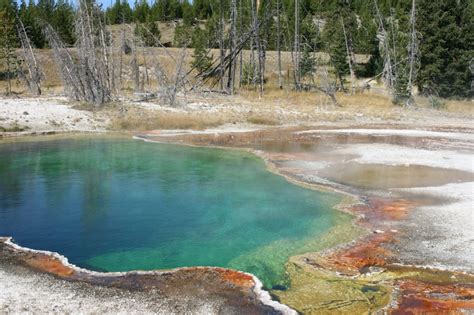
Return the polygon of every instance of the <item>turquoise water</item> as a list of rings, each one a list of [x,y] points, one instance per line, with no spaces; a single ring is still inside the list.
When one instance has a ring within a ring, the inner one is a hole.
[[[88,137],[34,142],[0,143],[0,236],[11,236],[22,246],[59,252],[76,265],[96,270],[115,271],[161,269],[185,266],[214,266],[229,267],[253,273],[268,287],[284,284],[284,265],[289,256],[308,250],[308,244],[337,224],[338,216],[331,208],[341,199],[333,194],[315,192],[290,184],[283,178],[267,171],[263,161],[246,152],[148,143],[136,140]]]

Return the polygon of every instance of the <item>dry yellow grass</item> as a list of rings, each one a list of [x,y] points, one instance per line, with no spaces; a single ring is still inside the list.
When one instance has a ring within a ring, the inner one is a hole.
[[[221,125],[226,122],[220,117],[215,117],[207,115],[198,114],[163,112],[153,114],[141,112],[134,112],[123,115],[118,115],[113,117],[109,126],[110,130],[127,130],[140,131],[162,129],[187,129],[200,130]]]
[[[257,91],[248,89],[239,91],[239,95],[248,100],[254,101],[258,100],[262,103],[277,103],[283,105],[288,105],[292,107],[296,106],[301,109],[308,106],[313,109],[317,106],[328,105],[332,102],[324,93],[317,91],[305,91],[297,92],[292,90],[284,89],[281,90],[276,87],[271,87],[271,86],[265,89],[264,96],[260,97]],[[366,92],[367,93],[357,93],[353,95],[340,92],[336,94],[336,98],[341,107],[364,110],[370,108],[375,108],[379,110],[393,108],[393,104],[391,102],[389,97],[385,95]]]
[[[332,104],[331,99],[321,92],[317,91],[306,91],[298,92],[287,89],[279,90],[276,85],[267,87],[263,96],[261,98],[257,90],[251,89],[243,89],[238,92],[240,96],[248,102],[255,103],[257,107],[276,105],[289,109],[296,109],[303,113],[308,113],[312,112],[316,109],[328,110],[351,113],[358,113],[363,115],[388,119],[400,119],[400,112],[404,110],[403,106],[393,105],[390,95],[372,91],[368,91],[352,94],[340,92],[336,93],[336,98],[341,107],[337,107]],[[467,100],[439,100],[446,105],[440,108],[433,108],[428,98],[420,96],[416,96],[414,108],[436,110],[441,113],[446,112],[464,115],[474,115],[474,102]]]
[[[292,88],[292,70],[291,55],[288,51],[282,54],[284,89],[280,90],[277,85],[278,79],[276,56],[276,52],[267,52],[265,93],[261,99],[257,90],[251,87],[243,87],[237,90],[236,97],[229,98],[225,101],[238,105],[245,104],[256,110],[240,117],[226,117],[225,113],[217,117],[208,117],[198,113],[178,114],[172,115],[168,113],[154,119],[147,117],[125,119],[116,116],[113,125],[126,129],[173,128],[193,128],[200,129],[228,122],[247,122],[255,124],[273,125],[288,123],[296,123],[300,120],[316,120],[335,121],[343,119],[349,119],[355,114],[384,119],[399,120],[401,115],[402,108],[392,105],[389,95],[384,95],[382,90],[372,81],[374,89],[353,95],[337,93],[336,97],[342,107],[336,107],[324,93],[313,91],[295,92]],[[168,77],[173,80],[176,74],[176,64],[174,60],[178,60],[182,50],[178,48],[147,48],[138,50],[138,58],[142,79],[145,73],[145,65],[147,66],[150,83],[144,86],[145,90],[156,90],[158,83],[155,77],[155,67],[158,61]],[[61,80],[53,59],[53,54],[50,49],[36,50],[38,58],[45,74],[45,79],[42,84],[44,94],[51,94],[56,95],[62,92]],[[133,97],[134,88],[131,79],[131,55],[123,55],[123,80],[120,94],[128,98]],[[447,105],[439,109],[440,113],[446,112],[467,115],[472,115],[474,107],[472,101],[461,101],[443,100]],[[416,101],[418,108],[432,108],[427,98],[417,97]],[[13,91],[23,95],[28,95],[23,84],[14,81]],[[185,60],[186,66],[184,70],[189,70],[189,64],[192,59],[192,50],[187,50]],[[286,113],[276,113],[276,107],[287,112],[296,111],[302,115],[292,117]],[[0,80],[0,93],[5,90],[6,82]],[[319,53],[318,58],[325,61],[328,57]],[[119,54],[115,53],[114,58],[118,65]],[[244,58],[248,60],[249,52],[244,51]],[[212,50],[214,57],[218,56],[218,50]],[[357,85],[363,85],[361,80]]]
[[[278,125],[281,123],[278,120],[272,117],[268,117],[263,115],[264,114],[251,114],[246,118],[247,122],[258,125],[267,125],[271,126]]]
[[[441,100],[441,103],[442,101],[444,105],[441,109],[443,111],[455,113],[474,114],[474,100]],[[427,108],[429,106],[430,106],[428,103]]]

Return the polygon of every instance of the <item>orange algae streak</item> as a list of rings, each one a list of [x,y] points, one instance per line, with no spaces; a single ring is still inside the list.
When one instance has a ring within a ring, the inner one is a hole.
[[[332,262],[335,266],[348,268],[351,269],[359,269],[371,266],[385,266],[390,258],[393,257],[393,253],[380,245],[391,242],[393,238],[393,234],[385,231],[385,233],[373,235],[359,242],[354,246],[348,249],[344,249],[336,252],[327,257],[328,260]]]
[[[389,257],[393,256],[392,252],[380,246],[383,243],[389,243],[392,239],[392,235],[389,233],[385,233],[383,234],[378,234],[370,238],[368,242],[355,247],[344,253],[339,256],[339,260],[360,269],[361,268],[369,266],[385,266]]]
[[[393,221],[398,221],[404,219],[408,214],[410,210],[419,205],[415,202],[406,200],[405,199],[389,200],[382,198],[374,197],[369,200],[368,204],[364,205],[357,205],[351,208],[350,211],[356,213],[363,213],[370,224],[370,226],[375,226],[378,222]]]
[[[415,281],[404,281],[399,284],[401,297],[397,308],[389,313],[396,315],[407,314],[464,314],[474,312],[474,287],[468,287],[460,285],[439,285]]]
[[[71,268],[66,266],[58,259],[50,256],[42,255],[34,255],[34,256],[26,258],[24,261],[26,264],[38,270],[49,273],[59,276],[63,277],[67,277],[72,275],[76,272]]]
[[[393,220],[400,220],[406,217],[408,213],[409,208],[414,206],[414,204],[409,202],[406,200],[398,200],[396,201],[383,207],[382,209],[382,213],[383,213],[388,217]]]
[[[337,251],[327,258],[337,266],[355,269],[359,269],[370,266],[386,266],[395,255],[382,245],[389,244],[396,241],[396,231],[388,230],[384,231],[380,231],[367,237],[348,248]],[[364,218],[359,221],[360,224],[370,227],[372,229],[376,227],[378,222],[395,221],[401,220],[407,216],[409,210],[416,204],[404,199],[394,200],[394,201],[381,198],[371,198],[367,204],[363,205],[356,205],[349,210],[354,213],[364,214]]]
[[[225,280],[232,283],[237,286],[250,288],[251,287],[255,285],[253,277],[247,274],[240,272],[232,270],[226,269],[217,269],[217,270],[220,274],[221,277]]]

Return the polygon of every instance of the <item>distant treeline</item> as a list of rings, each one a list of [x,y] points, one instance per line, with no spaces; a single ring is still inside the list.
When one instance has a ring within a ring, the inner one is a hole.
[[[157,21],[175,23],[175,33],[172,45],[179,47],[192,47],[201,51],[203,60],[208,63],[205,54],[208,48],[230,47],[230,35],[233,7],[237,8],[234,26],[239,39],[254,28],[252,12],[256,11],[259,27],[259,43],[263,51],[270,50],[295,51],[295,32],[297,35],[297,52],[301,51],[300,74],[311,73],[314,67],[314,52],[322,51],[328,53],[336,76],[341,79],[351,71],[358,77],[374,77],[383,72],[387,64],[386,58],[391,58],[390,67],[399,67],[400,71],[392,70],[395,83],[416,77],[416,84],[421,92],[432,93],[442,97],[473,97],[474,47],[474,0],[270,0],[161,0],[150,4],[145,0],[139,0],[131,7],[127,1],[117,0],[109,8],[102,9],[103,21],[108,24],[136,24],[135,33],[142,36],[146,45],[156,45],[155,39],[160,37]],[[12,31],[18,17],[22,21],[34,46],[41,49],[47,45],[42,32],[45,23],[50,24],[58,33],[64,42],[71,45],[75,42],[74,33],[75,5],[64,0],[42,0],[17,3],[13,0],[0,0],[0,17],[3,23],[0,44],[15,39],[7,33]],[[351,65],[347,60],[352,54],[365,54],[369,56],[368,63]],[[245,49],[250,49],[254,42],[250,40],[245,43]],[[416,75],[407,76],[409,71],[416,71]],[[222,28],[226,35],[221,39]],[[416,4],[416,12],[412,13]],[[295,4],[299,9],[296,13]],[[221,26],[223,20],[226,26]]]

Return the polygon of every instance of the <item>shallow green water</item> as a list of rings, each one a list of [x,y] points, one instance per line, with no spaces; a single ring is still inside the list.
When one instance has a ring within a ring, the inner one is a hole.
[[[19,244],[34,248],[56,251],[68,257],[72,263],[95,270],[122,271],[137,269],[159,269],[186,266],[223,266],[254,273],[269,287],[284,283],[284,265],[289,256],[308,251],[316,238],[326,232],[339,221],[342,215],[330,209],[341,199],[333,194],[315,192],[290,184],[283,178],[267,171],[263,161],[248,153],[235,151],[146,143],[136,140],[100,138],[72,138],[68,139],[36,142],[0,143],[0,235],[13,237]]]

